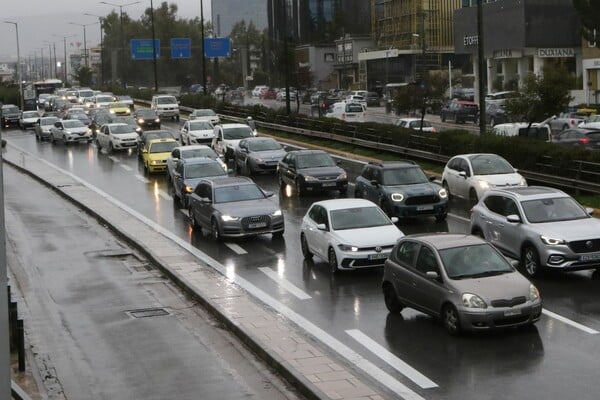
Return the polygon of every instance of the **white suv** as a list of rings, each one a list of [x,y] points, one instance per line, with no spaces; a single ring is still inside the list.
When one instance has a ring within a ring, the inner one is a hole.
[[[138,143],[138,138],[139,136],[133,127],[124,123],[109,123],[102,126],[96,135],[96,145],[99,152],[105,146],[110,154],[114,150],[119,150],[132,148],[136,148]]]
[[[254,132],[247,124],[232,123],[228,124],[215,125],[214,129],[214,136],[211,147],[220,155],[223,156],[226,163],[230,160],[234,159],[235,150],[240,140],[255,136]]]
[[[177,121],[179,121],[180,116],[179,103],[176,98],[172,95],[156,95],[152,97],[151,105],[151,109],[155,111],[161,119],[167,117],[169,117]]]

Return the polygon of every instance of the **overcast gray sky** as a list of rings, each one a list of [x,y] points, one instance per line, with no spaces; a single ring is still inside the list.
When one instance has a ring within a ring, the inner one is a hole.
[[[114,8],[118,13],[118,7],[102,4],[97,0],[0,0],[2,3],[0,20],[14,22],[18,24],[21,58],[33,57],[35,53],[39,58],[43,52],[44,57],[48,57],[49,47],[48,42],[56,42],[56,50],[57,56],[63,54],[63,36],[77,35],[67,39],[67,54],[76,51],[78,46],[83,49],[83,27],[68,23],[72,22],[82,24],[93,24],[99,18],[83,15],[87,13],[101,16],[108,15]],[[0,23],[0,61],[15,61],[17,53],[15,26],[11,24]],[[178,17],[192,19],[200,15],[200,0],[172,0],[166,2],[178,4]],[[123,12],[128,14],[133,19],[138,19],[143,13],[144,9],[150,7],[150,0],[140,0],[139,4],[131,5],[123,8]],[[99,24],[86,26],[87,47],[98,46],[100,39],[100,29]],[[204,15],[206,19],[210,19],[211,0],[204,0]],[[106,2],[121,5],[135,2],[135,0],[106,0]],[[159,0],[153,0],[155,8],[163,1]]]

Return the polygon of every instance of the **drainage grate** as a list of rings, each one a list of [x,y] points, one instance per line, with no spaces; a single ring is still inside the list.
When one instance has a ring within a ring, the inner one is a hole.
[[[168,311],[162,308],[150,308],[146,309],[139,309],[126,311],[126,315],[127,314],[134,318],[143,318],[159,316],[165,316],[170,315]]]

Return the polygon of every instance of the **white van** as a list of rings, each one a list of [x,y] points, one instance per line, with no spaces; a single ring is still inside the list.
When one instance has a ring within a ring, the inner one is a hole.
[[[177,121],[179,121],[180,116],[179,103],[176,98],[172,95],[153,95],[151,102],[151,109],[154,110],[161,119],[167,117],[169,117]]]
[[[332,104],[329,109],[325,115],[325,117],[339,119],[348,122],[365,122],[365,108],[362,104],[358,103],[344,102],[337,102]]]
[[[513,91],[499,91],[501,92],[490,93],[485,96],[485,104],[498,104],[500,105],[505,104],[508,99],[518,97],[520,93]]]

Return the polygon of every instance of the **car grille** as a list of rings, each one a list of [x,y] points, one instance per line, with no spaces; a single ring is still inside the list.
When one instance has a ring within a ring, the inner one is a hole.
[[[515,325],[519,324],[523,324],[529,320],[529,315],[521,315],[523,316],[518,316],[510,317],[495,319],[494,321],[494,325],[498,327]]]
[[[336,180],[338,176],[339,175],[333,175],[329,176],[323,176],[315,177],[320,181],[329,181]]]
[[[590,239],[586,240],[582,240],[569,242],[568,246],[573,252],[578,253],[582,253],[595,252],[600,251],[600,239]]]
[[[435,195],[426,195],[422,196],[418,196],[408,197],[405,202],[406,205],[419,205],[436,203],[440,201],[439,196]]]
[[[492,300],[490,304],[494,307],[512,307],[526,302],[526,297],[524,296],[521,296],[510,299],[506,299]]]
[[[346,268],[353,267],[351,268],[371,267],[383,265],[385,263],[385,259],[377,259],[373,260],[363,259],[344,259],[341,263],[342,268]]]
[[[381,246],[365,247],[359,248],[358,251],[363,251],[376,252],[376,248],[380,248],[381,249],[380,252],[384,252],[391,251],[394,246],[395,245],[389,245],[387,246]]]
[[[270,217],[266,215],[261,215],[257,216],[245,217],[241,219],[241,224],[244,230],[247,231],[263,230],[270,225]],[[267,226],[251,227],[254,224],[264,224],[265,222]]]

